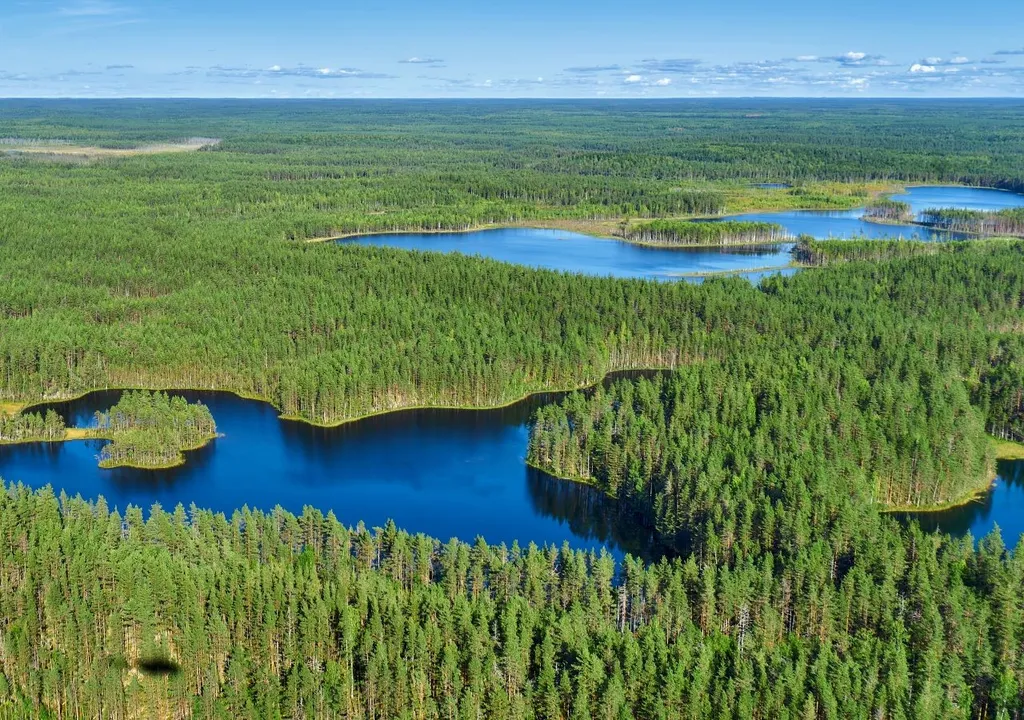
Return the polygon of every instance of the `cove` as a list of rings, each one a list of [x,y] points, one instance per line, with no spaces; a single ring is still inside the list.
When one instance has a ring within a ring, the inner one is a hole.
[[[916,519],[924,530],[945,532],[961,538],[969,532],[975,539],[982,538],[996,527],[1000,528],[1004,542],[1009,547],[1014,547],[1024,531],[1024,460],[1000,460],[996,467],[996,479],[991,490],[970,503],[939,512],[927,513],[909,513],[902,516],[906,520]]]
[[[329,429],[281,419],[271,405],[221,392],[171,391],[209,406],[221,435],[202,449],[186,453],[185,465],[164,470],[99,469],[96,457],[105,441],[92,440],[0,446],[0,476],[6,480],[94,499],[102,495],[111,507],[140,506],[147,511],[154,502],[171,511],[178,503],[230,513],[245,506],[269,512],[277,505],[297,514],[307,505],[335,514],[346,525],[382,526],[392,518],[401,529],[446,540],[456,537],[469,542],[482,535],[488,543],[552,544],[597,551],[604,548],[619,559],[626,553],[652,560],[669,553],[637,517],[591,487],[551,477],[526,465],[529,420],[537,408],[560,399],[565,393],[537,394],[511,406],[493,410],[412,410],[387,413]],[[71,425],[89,425],[94,412],[117,403],[120,391],[101,391],[73,401],[33,407],[34,413],[53,408]]]

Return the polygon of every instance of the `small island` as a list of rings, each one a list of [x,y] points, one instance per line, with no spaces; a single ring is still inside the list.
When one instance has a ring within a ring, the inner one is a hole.
[[[110,468],[126,466],[147,469],[169,468],[183,464],[185,451],[201,448],[217,435],[215,422],[208,408],[202,402],[190,403],[184,398],[160,392],[130,391],[124,394],[119,402],[105,413],[97,411],[95,427],[91,432],[93,437],[105,438],[112,441],[101,449],[99,467]]]
[[[102,439],[110,441],[100,452],[99,463],[101,468],[130,467],[145,469],[162,469],[184,464],[184,452],[201,448],[217,436],[216,424],[208,408],[202,402],[190,403],[183,397],[142,390],[125,392],[118,403],[105,412],[95,412],[95,422],[88,428],[68,428],[63,417],[52,409],[41,412],[0,413],[0,444],[10,444]]]
[[[863,219],[868,221],[886,223],[895,223],[902,224],[913,223],[915,218],[910,204],[905,202],[886,198],[879,198],[867,205],[864,210]]]
[[[783,228],[777,223],[749,221],[696,221],[663,219],[649,221],[632,225],[623,222],[619,234],[623,239],[637,244],[676,247],[731,246],[775,244],[787,240],[788,236]]]

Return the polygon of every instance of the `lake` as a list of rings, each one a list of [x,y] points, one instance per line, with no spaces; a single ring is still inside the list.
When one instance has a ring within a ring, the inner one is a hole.
[[[651,561],[670,553],[636,515],[589,486],[551,477],[526,465],[529,420],[538,407],[559,400],[565,393],[543,393],[498,410],[411,410],[388,413],[328,429],[280,419],[272,405],[221,392],[173,391],[177,395],[208,404],[222,435],[201,450],[187,453],[185,465],[165,470],[99,469],[96,458],[105,440],[0,445],[0,478],[92,499],[102,496],[122,512],[129,503],[147,509],[155,502],[170,511],[179,503],[230,514],[243,506],[270,512],[277,504],[298,515],[306,505],[334,514],[346,525],[382,526],[392,518],[401,529],[446,540],[454,536],[471,543],[479,534],[492,544],[568,544],[576,549],[607,551],[619,559],[627,552]],[[982,537],[998,524],[1011,547],[1024,530],[1024,462],[1000,462],[995,489],[979,501],[951,511],[913,515],[927,529]],[[88,426],[95,411],[116,404],[121,392],[104,390],[70,402],[38,406],[33,411],[55,408],[71,425]],[[618,373],[611,378],[640,373]]]
[[[626,551],[642,557],[659,557],[664,551],[638,519],[591,487],[552,478],[525,465],[529,419],[539,406],[556,401],[563,394],[540,394],[500,410],[409,410],[380,415],[329,429],[279,419],[273,406],[226,393],[174,391],[192,401],[200,400],[209,406],[222,436],[200,450],[187,453],[184,466],[163,470],[99,469],[96,457],[105,441],[96,440],[0,446],[0,477],[39,488],[49,483],[55,490],[94,499],[103,494],[109,504],[123,510],[130,503],[147,509],[156,501],[170,511],[179,503],[230,513],[244,506],[269,512],[277,505],[298,514],[306,504],[334,514],[348,526],[363,521],[371,529],[393,519],[401,529],[446,540],[455,537],[471,542],[480,534],[490,543],[569,544],[577,549],[606,549],[619,558]],[[72,425],[86,426],[96,410],[105,410],[118,401],[121,392],[105,390],[67,403],[36,407],[35,412],[52,406]]]
[[[766,275],[775,273],[792,274],[792,243],[755,247],[695,248],[650,247],[558,230],[523,228],[508,228],[460,233],[399,233],[362,236],[338,241],[344,243],[481,256],[505,262],[554,270],[623,278],[700,281],[702,275],[731,273],[742,275],[756,282]],[[862,220],[863,208],[843,211],[796,211],[749,213],[716,218],[779,223],[792,236],[807,234],[821,239],[830,237],[911,238],[930,240],[963,239],[966,235],[937,232],[910,224],[879,224]],[[998,209],[1024,206],[1024,195],[992,189],[949,186],[908,187],[907,192],[893,197],[909,203],[916,214],[930,208]]]

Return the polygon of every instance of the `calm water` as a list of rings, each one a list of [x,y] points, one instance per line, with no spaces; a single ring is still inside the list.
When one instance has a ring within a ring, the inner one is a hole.
[[[558,399],[556,395],[539,395],[505,409],[486,411],[424,410],[397,412],[327,429],[279,419],[272,406],[223,393],[181,391],[176,393],[208,404],[223,435],[199,451],[188,453],[185,466],[167,470],[99,469],[96,458],[103,441],[0,446],[0,477],[38,487],[50,484],[56,490],[93,499],[102,494],[111,506],[139,505],[147,509],[157,501],[168,511],[180,503],[229,513],[245,505],[267,511],[278,505],[299,514],[306,504],[333,513],[347,525],[364,521],[367,527],[382,526],[390,517],[404,530],[425,533],[443,540],[455,537],[471,542],[480,534],[490,543],[559,544],[567,540],[573,547],[656,557],[662,552],[642,523],[592,488],[551,478],[525,466],[529,418],[538,406]],[[69,403],[53,405],[72,425],[87,426],[94,411],[115,405],[120,392],[99,392]]]
[[[364,236],[340,241],[346,243],[392,247],[409,250],[452,252],[486,257],[505,262],[555,270],[624,278],[683,279],[699,282],[701,273],[738,273],[756,282],[767,274],[796,272],[794,268],[784,268],[791,260],[792,244],[753,248],[651,248],[611,239],[604,239],[558,230],[513,228],[463,233],[407,233]],[[780,223],[791,236],[806,234],[819,238],[840,237],[955,239],[967,236],[948,233],[938,233],[912,225],[880,224],[862,221],[863,209],[844,211],[794,211],[739,214],[722,219],[754,220]],[[910,203],[915,213],[938,207],[957,207],[971,209],[995,209],[1024,206],[1024,195],[989,189],[929,186],[908,188],[907,193],[893,197]]]
[[[699,273],[743,272],[754,268],[781,267],[791,263],[790,244],[752,248],[654,248],[558,230],[519,228],[510,228],[461,233],[408,233],[373,235],[339,241],[347,243],[483,256],[505,262],[562,271],[623,278],[645,278],[670,280]],[[752,273],[755,282],[764,273]]]
[[[938,530],[960,536],[970,532],[975,539],[983,537],[998,526],[1007,546],[1013,548],[1024,533],[1024,515],[1021,511],[1024,506],[1024,461],[1000,461],[997,465],[997,477],[993,490],[978,500],[965,506],[939,513],[926,513],[911,516],[926,530]]]
[[[191,401],[200,400],[209,406],[223,435],[202,449],[187,454],[186,465],[166,470],[99,469],[97,459],[103,440],[0,446],[0,478],[92,499],[101,495],[122,511],[129,503],[148,509],[154,502],[171,511],[178,503],[229,513],[243,506],[268,511],[277,505],[298,514],[307,505],[333,512],[346,525],[382,526],[390,518],[401,528],[446,540],[454,536],[470,542],[480,534],[490,543],[568,544],[579,549],[606,549],[619,558],[626,552],[652,560],[667,553],[639,518],[592,488],[550,477],[525,465],[529,420],[536,408],[559,399],[563,394],[539,394],[507,408],[495,410],[416,410],[396,412],[329,429],[279,419],[272,406],[225,393],[176,391]],[[1014,546],[1024,530],[1024,462],[1000,462],[995,489],[978,502],[951,511],[913,516],[927,529],[982,537],[998,525],[1008,546]],[[119,391],[97,392],[79,400],[51,405],[72,425],[88,426],[95,411],[117,403]]]

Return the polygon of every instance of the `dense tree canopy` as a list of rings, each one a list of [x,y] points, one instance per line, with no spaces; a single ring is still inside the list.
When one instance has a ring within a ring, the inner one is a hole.
[[[106,158],[0,156],[0,400],[33,402],[99,387],[215,387],[268,398],[289,415],[324,423],[414,404],[489,406],[543,388],[579,386],[615,368],[664,367],[661,377],[623,381],[540,411],[532,432],[530,460],[561,475],[585,478],[631,509],[677,552],[652,564],[553,548],[510,548],[408,535],[397,528],[347,528],[311,507],[300,516],[239,510],[229,518],[196,508],[110,510],[102,499],[71,499],[12,485],[0,492],[0,712],[18,718],[410,718],[1010,718],[1024,714],[1024,555],[1007,549],[998,533],[977,543],[904,525],[880,509],[952,502],[984,486],[992,466],[987,433],[1024,439],[1024,243],[801,242],[801,260],[825,267],[760,282],[718,278],[694,285],[573,276],[454,256],[300,241],[345,232],[532,222],[641,222],[748,207],[852,207],[889,182],[951,181],[1019,188],[1024,174],[1024,116],[1016,102],[834,102],[468,103],[3,102],[0,136],[122,147],[198,135],[222,140],[203,152]],[[101,421],[130,433],[158,424],[213,432],[208,414],[160,394],[132,394]],[[63,422],[29,413],[0,419],[0,439],[23,440],[63,432]],[[753,188],[764,181],[786,181],[792,188]]]

